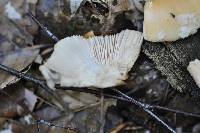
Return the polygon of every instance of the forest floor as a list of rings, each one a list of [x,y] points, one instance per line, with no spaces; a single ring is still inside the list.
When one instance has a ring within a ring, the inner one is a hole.
[[[20,79],[7,72],[1,70],[0,79],[0,133],[91,133],[166,133],[170,131],[164,127],[143,110],[129,101],[120,100],[119,96],[109,88],[101,90],[90,88],[64,88],[58,87],[53,93],[53,95],[30,80]],[[52,53],[55,42],[50,39],[26,13],[30,11],[36,16],[37,20],[51,31],[55,35],[60,39],[68,36],[77,35],[84,35],[92,30],[95,35],[105,35],[118,33],[123,30],[128,29],[142,31],[144,0],[140,1],[139,5],[130,5],[130,9],[120,8],[120,0],[113,0],[112,8],[108,8],[108,5],[97,0],[96,2],[84,2],[80,5],[71,8],[69,0],[9,0],[0,2],[0,63],[8,67],[27,74],[31,77],[35,77],[44,83],[45,80],[39,70],[39,66],[44,63]],[[150,57],[152,53],[145,44],[139,57],[129,73],[129,77],[126,81],[126,86],[114,87],[127,95],[137,100],[152,106],[152,110],[158,117],[164,121],[178,133],[200,133],[200,116],[195,114],[200,114],[199,97],[199,93],[192,95],[188,87],[182,92],[176,89],[176,84],[173,84],[167,79],[170,74],[163,75],[162,71],[157,67],[159,62],[155,59]],[[198,31],[196,36],[200,35]],[[149,44],[145,40],[144,43]]]

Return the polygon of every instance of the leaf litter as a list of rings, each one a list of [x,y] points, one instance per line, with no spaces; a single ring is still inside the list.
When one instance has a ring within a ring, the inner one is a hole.
[[[113,33],[117,33],[126,28],[134,30],[142,30],[143,8],[144,1],[140,0],[136,0],[136,6],[131,6],[129,11],[120,9],[120,4],[124,5],[118,1],[113,2],[113,9],[119,8],[109,16],[107,7],[97,1],[93,3],[91,1],[87,2],[80,7],[72,17],[68,8],[70,5],[69,1],[29,0],[18,0],[15,2],[11,1],[0,3],[0,12],[4,17],[0,19],[2,21],[0,31],[2,30],[0,37],[0,63],[7,65],[20,71],[24,70],[32,73],[41,79],[43,79],[38,70],[39,65],[34,63],[34,59],[40,56],[39,63],[48,58],[47,49],[41,49],[40,52],[46,54],[39,54],[39,49],[33,49],[35,44],[53,43],[47,39],[39,32],[35,23],[25,17],[25,11],[28,7],[34,14],[36,9],[38,19],[54,33],[60,38],[72,35],[82,35],[92,30],[95,35],[102,35]],[[2,108],[9,110],[13,114],[8,117],[4,114],[0,117],[2,121],[1,126],[1,131],[11,131],[15,133],[24,132],[25,128],[27,132],[32,133],[38,132],[34,114],[40,118],[46,120],[47,122],[43,121],[43,125],[39,124],[40,133],[47,132],[51,133],[58,132],[67,132],[72,133],[77,131],[63,129],[62,127],[69,127],[78,129],[78,132],[88,133],[99,132],[102,121],[101,111],[103,110],[104,120],[104,132],[143,132],[157,131],[166,132],[155,124],[153,120],[141,112],[138,108],[127,103],[122,102],[105,98],[102,110],[102,103],[99,96],[80,92],[57,90],[54,93],[60,97],[60,101],[55,101],[51,96],[42,91],[32,84],[22,80],[11,85],[9,83],[15,78],[8,74],[4,74],[7,75],[1,79],[6,87],[1,91],[6,91],[8,94],[17,99],[25,99],[29,112],[22,110],[27,110],[23,107],[20,107],[21,113],[19,113],[19,106],[14,102],[10,101],[9,97],[5,97],[5,99],[0,101],[0,105],[3,104]],[[129,78],[125,86],[120,87],[130,95],[148,103],[152,103],[186,111],[198,113],[198,107],[190,101],[189,97],[174,91],[174,90],[156,68],[154,63],[148,57],[141,53],[132,70],[129,73]],[[158,111],[166,117],[165,119],[176,125],[178,129],[184,130],[188,130],[194,133],[198,131],[198,119],[189,120],[187,117],[177,117],[179,121],[174,120],[171,116],[176,114],[169,112],[164,112]],[[21,19],[13,18],[4,10],[6,6],[20,14]],[[16,90],[24,92],[19,95],[15,94]],[[93,6],[97,8],[87,8]],[[54,125],[52,127],[48,122]],[[33,34],[34,36],[34,44],[33,42]],[[184,124],[180,123],[184,120]],[[59,125],[56,129],[55,125]],[[117,7],[115,2],[118,2]],[[32,50],[28,47],[33,47]],[[61,104],[62,108],[59,107]]]

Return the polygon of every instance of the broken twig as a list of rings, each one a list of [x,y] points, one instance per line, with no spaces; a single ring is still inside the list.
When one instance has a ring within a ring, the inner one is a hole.
[[[51,90],[51,89],[46,86],[45,84],[46,83],[34,77],[24,73],[16,70],[14,69],[1,64],[0,65],[0,70],[2,70],[12,75],[17,77],[18,78],[24,79],[24,80],[33,82],[35,84],[41,88],[45,90],[54,96],[54,94]]]
[[[40,130],[39,125],[41,124],[49,126],[47,127],[52,127],[61,128],[66,130],[70,130],[73,131],[78,132],[78,130],[74,128],[70,127],[67,127],[63,125],[62,126],[60,125],[55,124],[41,119],[42,120],[37,120],[36,123],[32,123],[35,124],[37,124],[38,133],[40,133]]]
[[[51,38],[54,42],[58,42],[59,40],[54,34],[47,29],[47,27],[43,26],[34,16],[30,11],[27,13],[28,16],[34,20],[34,23],[35,21],[38,25],[47,36]]]
[[[155,114],[149,109],[148,104],[144,104],[132,98],[118,90],[114,88],[112,90],[128,100],[132,103],[133,103],[142,109],[146,112],[152,117],[155,119],[161,124],[165,127],[170,131],[173,133],[175,133],[177,132],[173,129],[162,120]]]
[[[141,104],[143,104],[151,110],[156,110],[154,109],[160,110],[167,111],[179,114],[181,115],[193,117],[200,118],[200,114],[198,114],[182,111],[175,109],[173,109],[166,107],[155,105],[148,104],[144,103]],[[100,97],[101,91],[88,88],[83,88],[63,87],[56,86],[56,89],[64,90],[68,90],[80,92],[88,93],[96,95]],[[103,92],[105,97],[107,98],[111,98],[126,102],[130,102],[130,101],[123,97],[115,95],[116,94],[111,94],[105,90]]]

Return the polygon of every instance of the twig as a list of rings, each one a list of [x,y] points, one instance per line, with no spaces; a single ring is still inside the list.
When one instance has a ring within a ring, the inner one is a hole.
[[[103,92],[105,97],[110,98],[116,99],[124,101],[128,101],[124,98],[120,97],[110,94],[103,90],[99,90],[87,88],[86,87],[82,88],[68,87],[63,87],[56,85],[55,89],[56,87],[56,89],[65,90],[69,90],[74,91],[87,93],[94,94],[100,97],[101,92]]]
[[[2,70],[12,75],[17,77],[18,78],[24,79],[24,80],[33,82],[33,83],[37,85],[41,88],[45,90],[50,93],[50,94],[54,96],[54,94],[51,90],[51,89],[44,84],[46,83],[34,77],[27,74],[21,72],[14,69],[1,64],[0,65],[0,70]]]
[[[176,131],[169,126],[155,114],[150,110],[149,111],[149,106],[148,108],[147,104],[144,104],[132,98],[118,90],[114,88],[112,90],[128,100],[136,105],[142,109],[146,112],[152,117],[155,119],[170,131],[173,133],[176,133]]]
[[[186,115],[184,116],[189,116],[193,117],[200,118],[200,114],[191,113],[178,110],[165,107],[154,105],[149,106],[150,109],[155,109],[167,111],[173,112],[179,114]]]
[[[34,44],[34,45],[30,47],[26,47],[21,50],[30,50],[39,49],[50,48],[54,46],[53,44]]]
[[[47,27],[43,26],[34,16],[30,11],[26,14],[33,19],[38,25],[47,36],[51,38],[54,42],[58,42],[59,40],[54,34],[47,29]]]
[[[101,94],[100,104],[101,102],[100,113],[100,120],[101,122],[100,133],[104,133],[104,120],[105,122],[104,117],[104,94],[102,90],[100,96]]]
[[[49,127],[54,127],[61,128],[67,130],[71,130],[77,132],[79,131],[75,128],[71,127],[64,127],[66,126],[62,125],[63,126],[55,124],[47,121],[45,120],[40,119],[42,120],[37,120],[36,123],[32,123],[34,124],[37,124],[38,132],[39,133],[40,133],[39,123],[40,124],[47,125]]]
[[[144,103],[143,103],[145,106],[152,110],[156,110],[155,109],[159,110],[168,111],[179,114],[183,115],[188,116],[199,118],[200,118],[200,114],[191,113],[182,111],[176,109],[172,109],[167,107],[164,107],[156,105],[152,105]],[[78,88],[62,87],[56,86],[56,89],[66,90],[70,90],[75,91],[87,93],[94,94],[98,96],[100,96],[101,91],[97,90],[95,90],[87,88]],[[130,102],[130,101],[123,97],[112,94],[110,94],[105,91],[104,92],[104,96],[107,98],[111,98],[126,102]]]
[[[40,130],[39,123],[35,123],[37,124],[37,132],[40,133]]]
[[[51,90],[45,83],[45,82],[30,75],[25,73],[23,73],[14,69],[1,64],[0,65],[0,70],[2,70],[12,75],[17,77],[18,78],[25,79],[23,80],[29,81],[33,83],[39,87],[40,88],[48,92],[54,99],[58,101],[62,100],[59,96],[55,95],[57,94]]]

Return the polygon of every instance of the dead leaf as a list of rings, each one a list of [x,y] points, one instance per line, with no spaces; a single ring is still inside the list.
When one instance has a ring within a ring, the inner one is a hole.
[[[0,54],[0,63],[7,66],[15,69],[19,71],[21,71],[33,62],[35,58],[38,54],[39,51],[37,50],[28,50],[26,51],[20,50],[16,51],[15,51],[11,53],[4,55],[6,54]],[[12,76],[9,74],[5,72],[2,72],[1,70],[0,81],[0,89],[2,89],[6,87],[6,86],[16,82],[17,81],[19,80],[16,77]]]
[[[65,91],[67,92],[63,93],[62,99],[67,103],[68,103],[69,109],[71,109],[75,110],[85,106],[87,106],[91,104],[93,104],[97,102],[98,102],[99,98],[93,95],[86,93],[79,92],[69,91]]]
[[[88,108],[78,112],[75,114],[70,123],[70,125],[75,125],[81,133],[96,133],[100,131],[100,127],[102,126],[101,123],[102,122],[101,119],[101,108],[100,104],[92,107],[90,107]],[[116,105],[116,100],[108,99],[107,98],[104,102],[103,111],[104,112],[106,111],[108,107],[112,105]]]
[[[26,106],[29,111],[33,111],[34,108],[37,101],[37,96],[32,92],[31,91],[20,87],[20,85],[15,85],[15,90],[13,90],[13,86],[12,86],[4,91],[6,93],[0,93],[0,109],[1,107],[0,113],[0,117],[10,118],[18,116],[23,114],[24,112],[20,104],[23,103],[25,107]]]
[[[22,49],[28,47],[28,45],[33,45],[33,39],[32,34],[31,36],[33,30],[32,29],[30,33],[30,28],[37,30],[37,26],[36,25],[31,23],[27,17],[25,17],[26,12],[27,11],[23,9],[26,9],[28,10],[31,3],[27,2],[25,1],[27,0],[17,0],[15,1],[10,0],[6,1],[0,1],[0,15],[1,13],[0,20],[0,63],[7,66],[15,69],[19,71],[21,71],[29,65],[31,64],[38,54],[39,50],[24,50]],[[1,71],[0,80],[0,89],[4,88],[5,87],[10,84],[15,83],[18,79],[14,77],[7,73]],[[31,6],[34,6],[33,2]],[[27,8],[24,7],[27,6]],[[33,7],[32,10],[34,9]]]

